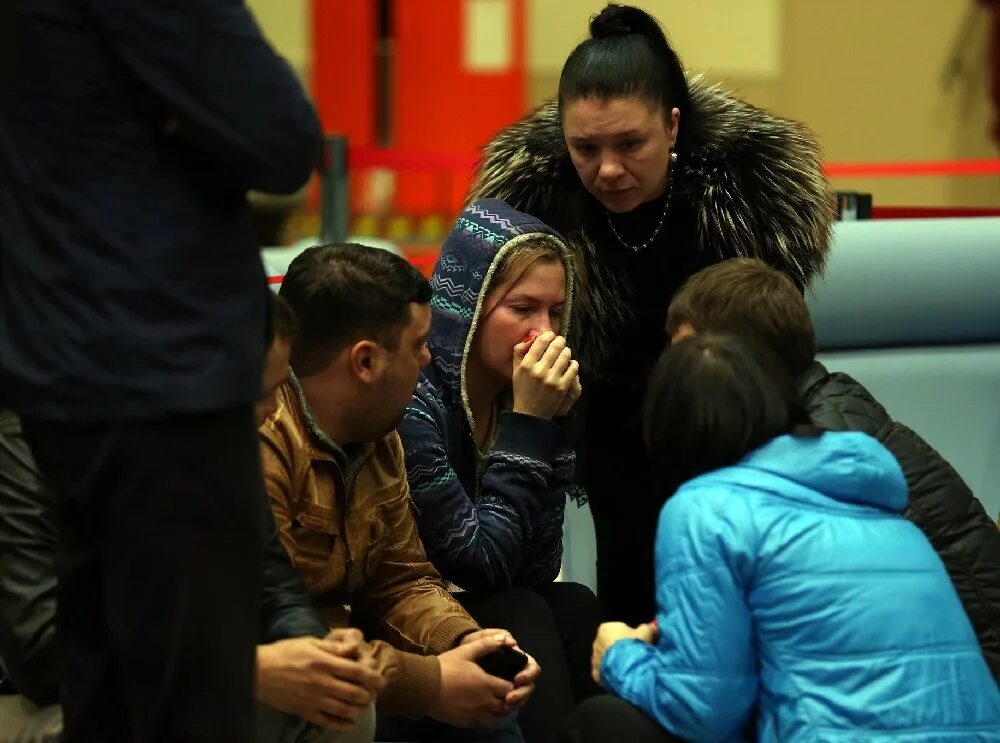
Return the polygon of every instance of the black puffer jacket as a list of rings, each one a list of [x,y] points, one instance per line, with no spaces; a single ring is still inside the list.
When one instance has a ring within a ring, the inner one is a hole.
[[[829,373],[821,363],[815,362],[804,374],[800,386],[810,414],[817,426],[833,430],[863,431],[878,439],[899,460],[910,490],[910,503],[904,515],[922,530],[942,559],[976,632],[985,657],[996,679],[1000,682],[1000,531],[958,473],[927,442],[906,426],[892,420],[888,413],[858,381],[843,373]]]
[[[2,691],[20,693],[40,705],[55,703],[59,694],[55,642],[56,583],[55,552],[57,538],[56,495],[38,469],[30,450],[22,437],[19,418],[9,410],[0,410],[0,660],[6,672]],[[287,638],[310,635],[322,637],[328,630],[312,604],[297,571],[290,561],[279,539],[278,530],[262,485],[260,493],[266,543],[261,585],[262,589],[261,642],[268,643]]]

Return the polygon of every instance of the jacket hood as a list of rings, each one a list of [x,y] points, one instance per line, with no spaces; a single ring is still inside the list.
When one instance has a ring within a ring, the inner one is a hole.
[[[683,243],[690,241],[698,255],[720,260],[738,257],[758,258],[786,273],[804,290],[824,268],[835,211],[835,195],[822,171],[820,149],[813,135],[801,124],[775,116],[735,98],[720,88],[696,78],[690,80],[691,110],[682,113],[685,151],[678,151],[672,204],[684,213],[683,224],[671,223],[670,234]],[[578,261],[578,283],[575,351],[584,352],[590,365],[605,366],[613,361],[614,347],[608,340],[635,320],[630,287],[599,257],[602,251],[593,228],[595,203],[583,186],[573,166],[564,141],[557,105],[551,101],[500,133],[486,147],[469,199],[494,197],[536,215],[564,234]]]
[[[896,513],[901,513],[908,503],[908,488],[898,461],[875,439],[861,432],[827,432],[815,437],[786,435],[778,437],[748,455],[736,466],[723,471],[726,481],[774,490],[773,476],[800,486],[778,486],[780,495],[798,500],[812,500],[808,491],[817,492],[838,502],[866,506]]]
[[[500,260],[518,245],[531,240],[549,241],[563,256],[567,271],[567,282],[563,332],[567,333],[572,310],[574,280],[569,252],[562,236],[548,225],[533,216],[515,210],[502,201],[495,199],[480,199],[467,206],[457,220],[445,241],[430,280],[433,293],[431,302],[432,322],[429,344],[433,366],[440,378],[445,399],[462,402],[470,427],[474,427],[466,390],[465,377],[466,364],[485,298]]]

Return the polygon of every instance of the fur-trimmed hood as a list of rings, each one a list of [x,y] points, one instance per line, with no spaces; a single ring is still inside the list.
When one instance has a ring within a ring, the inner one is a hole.
[[[772,115],[735,98],[718,87],[693,78],[690,82],[691,110],[682,113],[681,123],[687,144],[674,167],[673,196],[664,239],[690,242],[705,261],[754,256],[787,273],[803,290],[823,271],[835,209],[834,194],[821,169],[820,147],[804,126]],[[577,346],[592,366],[607,364],[614,353],[607,339],[615,337],[615,328],[635,320],[630,286],[601,261],[602,239],[594,230],[594,213],[602,208],[584,189],[567,151],[555,102],[549,102],[496,136],[484,149],[482,161],[468,200],[489,197],[502,199],[516,209],[534,215],[562,233],[578,259]]]

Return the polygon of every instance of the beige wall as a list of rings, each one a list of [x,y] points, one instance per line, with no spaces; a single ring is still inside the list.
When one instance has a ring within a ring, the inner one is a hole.
[[[829,161],[923,160],[995,157],[999,151],[988,135],[992,114],[986,91],[987,16],[982,14],[965,54],[970,75],[945,91],[941,81],[947,57],[972,0],[712,0],[636,0],[662,20],[687,66],[728,84],[749,101],[805,123],[817,133]],[[604,5],[604,0],[528,0],[528,105],[535,105],[554,94],[563,59],[586,36],[589,17]],[[837,188],[871,191],[882,205],[945,205],[1000,206],[1000,177],[974,177],[836,181]],[[309,0],[247,0],[269,38],[307,80],[311,62],[308,20]]]
[[[738,71],[751,77],[771,79],[780,71],[783,0],[713,0],[683,3],[676,0],[633,0],[634,4],[663,20],[672,38],[684,41],[685,64],[702,69],[710,67],[725,72]],[[604,7],[606,0],[527,0],[527,63],[534,76],[556,78],[569,51],[587,35],[589,19]]]
[[[310,0],[246,0],[247,5],[253,13],[270,42],[289,62],[303,80],[308,80],[311,69],[311,43],[309,23]]]
[[[988,135],[992,114],[986,92],[986,52],[988,25],[984,14],[965,53],[970,74],[945,91],[941,81],[950,49],[970,2],[931,0],[845,0],[835,3],[812,0],[745,0],[754,12],[737,14],[722,0],[684,3],[652,0],[638,3],[657,14],[689,68],[723,81],[753,103],[807,123],[818,135],[829,161],[927,160],[996,157],[999,151]],[[528,0],[533,3],[529,17],[530,105],[535,105],[555,93],[559,70],[551,61],[565,56],[586,33],[588,16],[602,6],[602,2],[565,3],[561,0]],[[935,205],[1000,206],[1000,177],[837,180],[837,188],[871,191],[882,205]],[[743,63],[733,49],[733,27],[748,40]],[[713,38],[712,25],[727,26]]]

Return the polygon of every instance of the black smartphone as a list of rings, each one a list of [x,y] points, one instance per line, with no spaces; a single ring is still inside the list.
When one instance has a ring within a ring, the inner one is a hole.
[[[475,662],[488,674],[511,682],[528,665],[528,656],[522,651],[505,646],[492,653],[481,657]]]

